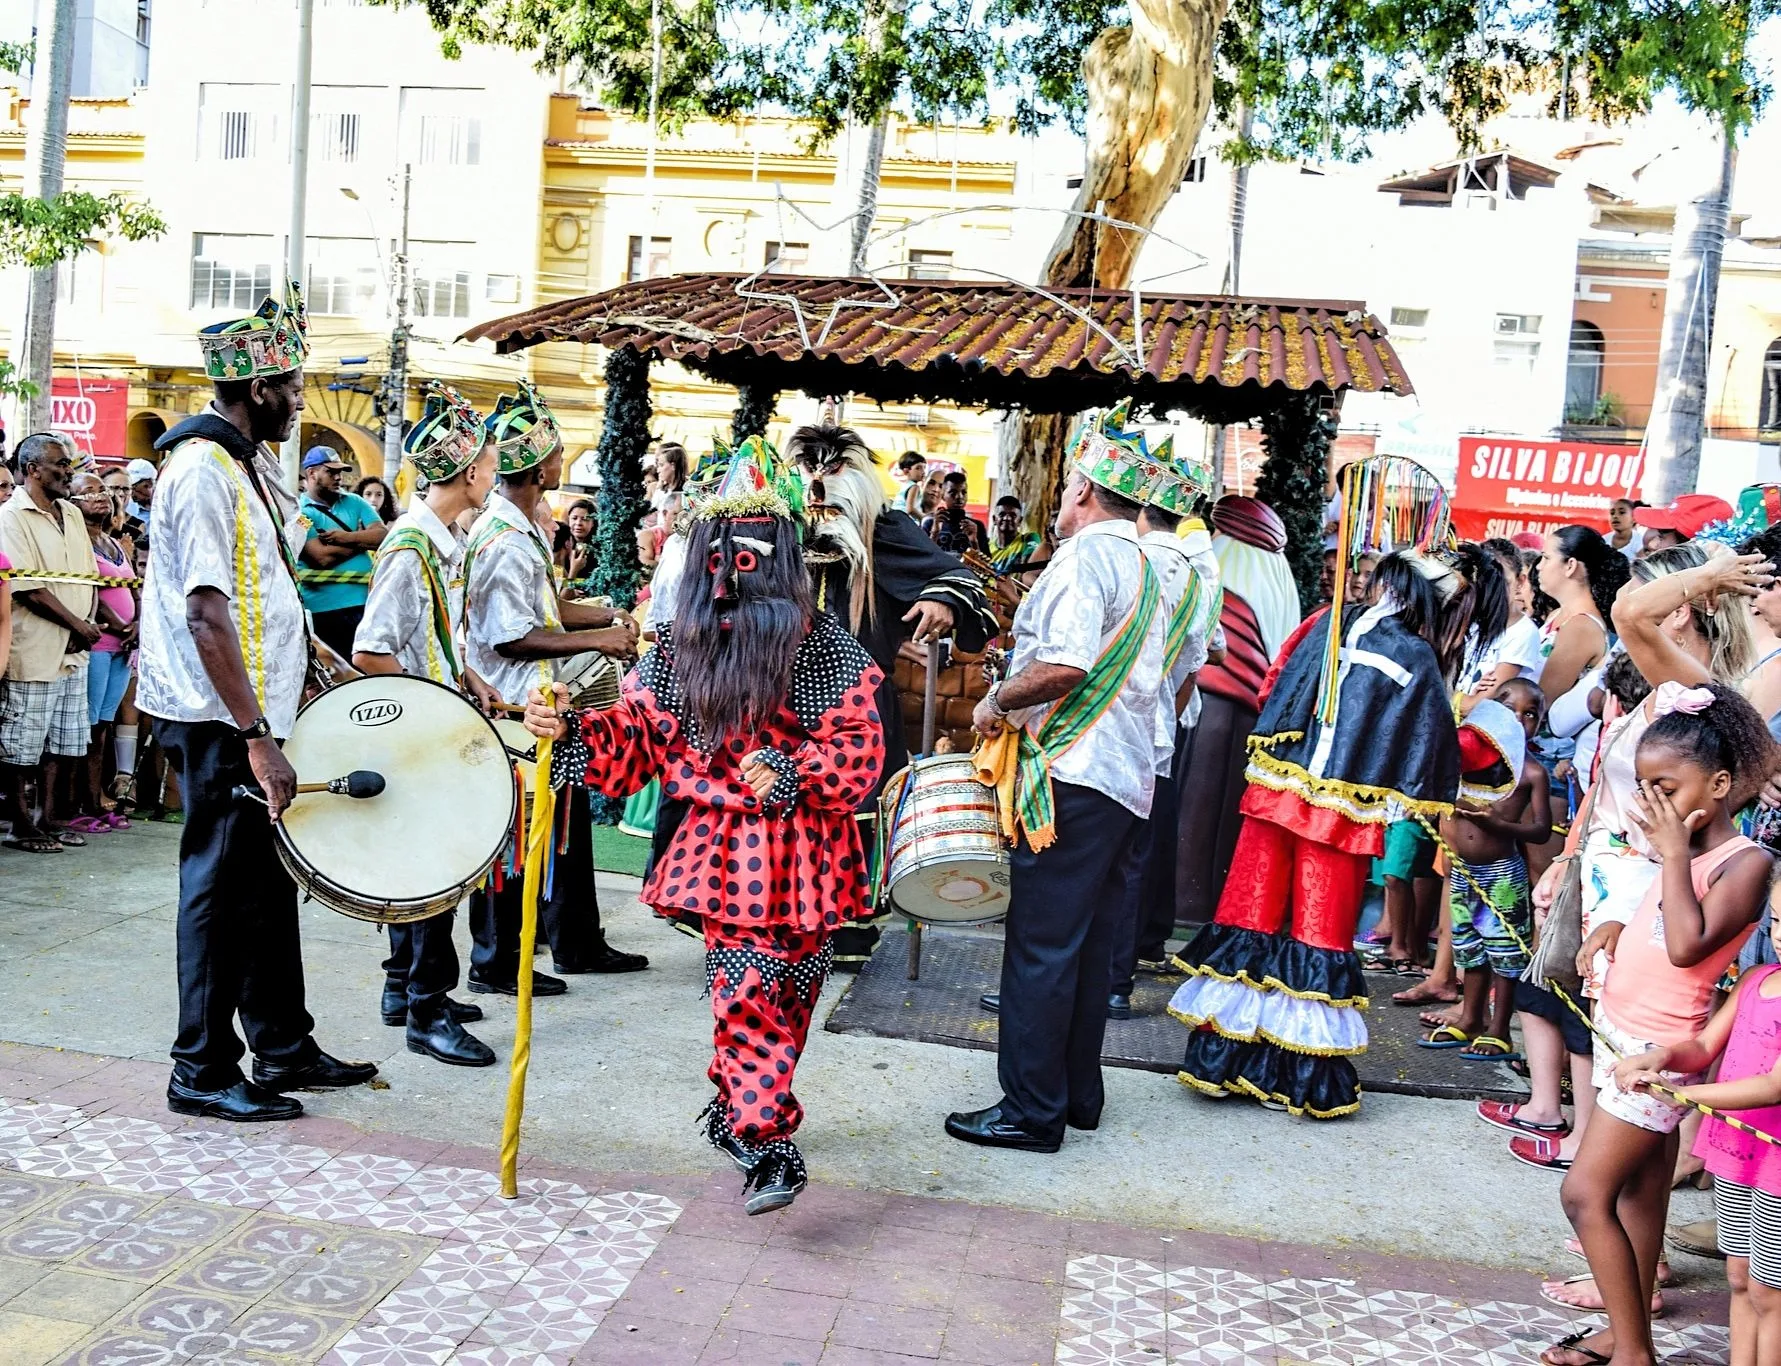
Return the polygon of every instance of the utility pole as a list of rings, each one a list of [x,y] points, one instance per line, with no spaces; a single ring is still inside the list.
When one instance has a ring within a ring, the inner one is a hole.
[[[292,172],[287,250],[287,278],[305,283],[306,219],[313,38],[313,0],[299,0],[295,79],[291,134]],[[300,422],[282,448],[281,459],[287,484],[294,490],[300,486],[301,428]]]
[[[1660,506],[1696,489],[1705,430],[1709,354],[1736,161],[1736,136],[1728,129],[1720,129],[1720,154],[1712,183],[1679,202],[1673,232],[1655,397],[1646,435],[1648,473],[1643,483],[1643,497]]]
[[[43,202],[54,200],[63,190],[74,45],[76,0],[50,0],[42,7],[47,25],[37,31],[23,177],[27,191]],[[22,436],[50,429],[58,266],[53,264],[31,270],[18,377],[38,387],[35,396],[20,399]]]
[[[395,319],[391,334],[384,395],[383,478],[393,490],[402,461],[406,402],[407,355],[409,336],[408,315],[410,286],[409,263],[409,233],[411,164],[403,163],[400,185],[400,223],[398,245],[391,262]]]

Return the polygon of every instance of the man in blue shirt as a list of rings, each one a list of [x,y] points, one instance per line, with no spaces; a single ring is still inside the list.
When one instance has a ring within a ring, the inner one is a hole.
[[[349,468],[332,449],[319,445],[305,453],[301,465],[304,491],[299,503],[299,515],[306,524],[306,540],[301,550],[299,580],[304,607],[312,614],[315,634],[345,659],[351,659],[354,637],[363,614],[373,574],[371,551],[380,545],[389,527],[367,501],[341,488],[341,474]]]

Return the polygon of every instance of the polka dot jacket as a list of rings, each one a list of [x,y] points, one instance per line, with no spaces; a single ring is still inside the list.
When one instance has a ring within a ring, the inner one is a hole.
[[[819,614],[795,658],[791,696],[767,725],[709,750],[699,743],[694,720],[685,714],[673,666],[672,627],[663,628],[656,645],[627,677],[617,706],[579,713],[553,767],[553,778],[582,784],[612,797],[627,796],[659,774],[665,795],[691,807],[644,889],[643,899],[664,914],[688,911],[713,920],[824,933],[869,915],[867,862],[853,811],[877,786],[884,759],[883,729],[876,702],[881,671],[849,632],[827,612]],[[763,803],[742,776],[745,761],[759,750],[780,750],[788,759],[773,762],[780,778]]]

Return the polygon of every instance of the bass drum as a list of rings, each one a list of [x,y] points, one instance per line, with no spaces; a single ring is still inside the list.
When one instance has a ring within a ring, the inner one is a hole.
[[[941,924],[976,924],[992,922],[1006,916],[1010,895],[1009,859],[1001,836],[996,792],[976,780],[970,755],[949,753],[918,760],[888,781],[881,800],[880,821],[888,842],[885,883],[890,906],[918,921]]]
[[[403,675],[360,676],[319,695],[301,710],[284,752],[302,781],[330,780],[360,769],[381,773],[386,785],[380,795],[364,800],[326,793],[299,794],[274,828],[279,854],[292,877],[308,896],[350,917],[385,924],[409,923],[452,909],[480,883],[507,842],[514,823],[516,795],[512,766],[495,727],[459,692],[429,680]]]

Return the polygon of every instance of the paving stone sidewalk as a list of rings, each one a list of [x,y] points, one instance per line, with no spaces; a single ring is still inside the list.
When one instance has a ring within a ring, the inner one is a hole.
[[[315,1119],[251,1129],[184,1120],[164,1110],[164,1065],[0,1044],[0,1366],[315,1363],[367,1366],[740,1362],[758,1366],[909,1366],[929,1359],[986,1366],[1318,1363],[1495,1366],[1524,1362],[1579,1322],[1538,1302],[1534,1277],[1499,1270],[1114,1224],[834,1186],[812,1186],[787,1213],[752,1219],[741,1213],[735,1176],[594,1175],[523,1163],[520,1200],[499,1199],[493,1153]],[[1700,1287],[1675,1293],[1658,1344],[1671,1363],[1726,1360],[1724,1295]]]

